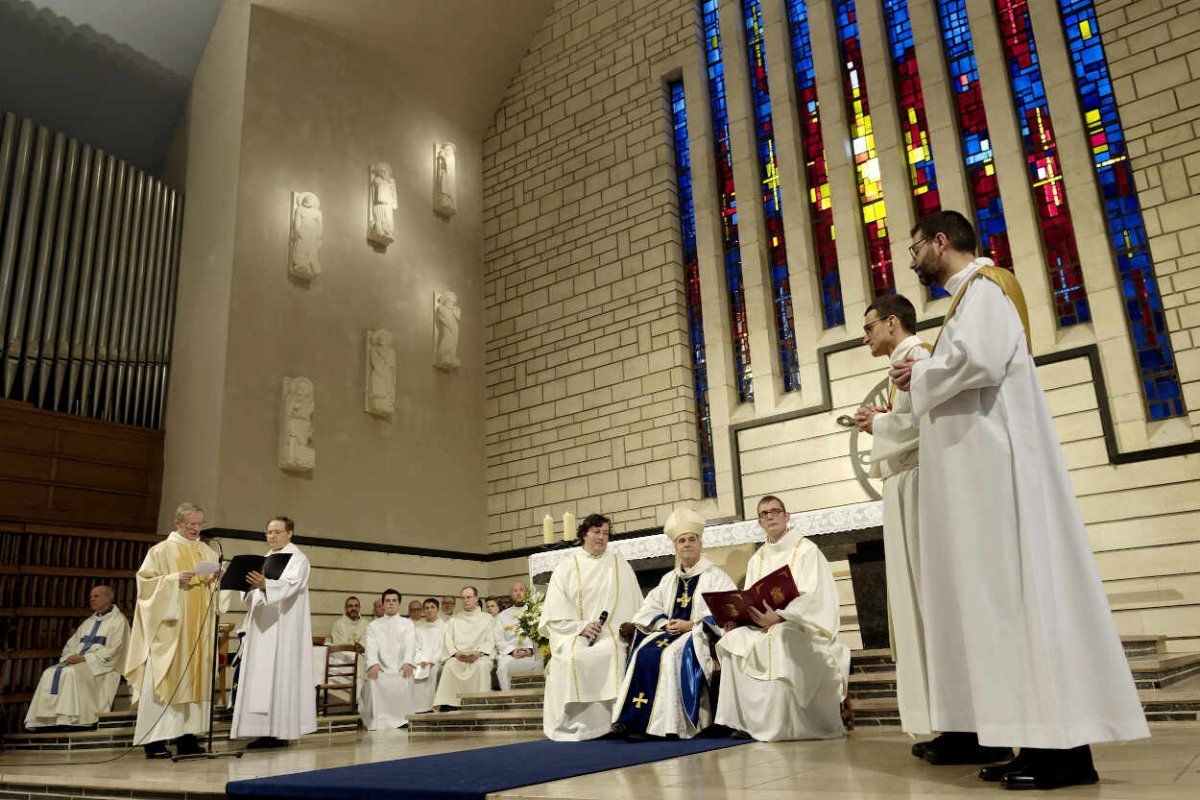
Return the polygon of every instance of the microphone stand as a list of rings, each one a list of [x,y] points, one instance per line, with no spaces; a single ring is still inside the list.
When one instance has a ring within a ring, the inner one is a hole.
[[[215,710],[217,702],[218,675],[219,659],[218,654],[220,638],[220,600],[222,568],[224,562],[223,549],[219,539],[213,538],[218,547],[218,569],[212,602],[214,609],[213,645],[210,666],[210,704],[206,747],[206,752],[191,754],[174,754],[171,761],[176,762],[199,759],[212,759],[232,757],[240,759],[244,754],[244,750],[225,751],[218,753],[213,750],[213,733],[215,725]]]

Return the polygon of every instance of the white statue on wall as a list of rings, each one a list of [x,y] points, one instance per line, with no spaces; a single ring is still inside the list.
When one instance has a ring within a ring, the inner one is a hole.
[[[315,408],[314,386],[311,380],[305,377],[284,377],[282,381],[281,422],[279,468],[286,471],[306,472],[315,469],[315,450],[312,444],[313,426],[312,419]]]
[[[435,341],[435,351],[434,366],[445,371],[456,370],[461,364],[457,353],[459,338],[459,329],[462,312],[455,292],[434,292]]]
[[[367,371],[365,411],[370,414],[378,416],[393,415],[395,408],[396,357],[392,336],[388,330],[367,331],[366,340]]]
[[[456,147],[452,142],[435,146],[435,186],[434,211],[447,218],[457,213],[456,198]]]
[[[313,192],[292,192],[292,216],[290,245],[289,272],[296,277],[306,280],[310,280],[320,273],[319,252],[323,236],[323,222],[319,199]]]
[[[397,192],[390,165],[383,162],[371,165],[370,197],[371,203],[369,218],[368,241],[383,246],[391,244],[394,240],[394,213],[397,207]]]

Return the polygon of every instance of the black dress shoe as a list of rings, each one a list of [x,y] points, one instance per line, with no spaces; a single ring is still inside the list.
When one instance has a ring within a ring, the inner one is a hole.
[[[1034,752],[1032,748],[1021,748],[1016,757],[1005,762],[983,766],[979,772],[979,778],[986,782],[1000,782],[1009,773],[1018,772],[1030,765],[1034,760]]]
[[[735,729],[729,734],[731,738],[747,740],[753,738],[749,732]]]
[[[1099,779],[1093,763],[1089,746],[1084,746],[1067,750],[1039,750],[1037,757],[1021,770],[1007,773],[1001,778],[1001,786],[1006,789],[1017,790],[1048,790],[1076,785],[1088,785],[1097,783]]]
[[[931,741],[915,742],[911,748],[911,753],[914,757],[923,759],[924,753]]]
[[[288,741],[269,736],[265,736],[254,740],[245,747],[249,750],[284,748],[288,746]]]
[[[928,763],[935,765],[989,764],[1013,758],[1012,749],[1005,747],[987,747],[980,745],[976,734],[971,732],[955,732],[942,734],[928,742],[921,756]]]
[[[146,759],[167,759],[172,758],[172,754],[164,742],[160,741],[144,745],[144,751]]]
[[[205,754],[206,750],[200,745],[197,737],[192,734],[187,734],[177,738],[175,741],[177,755],[182,756],[188,756]]]

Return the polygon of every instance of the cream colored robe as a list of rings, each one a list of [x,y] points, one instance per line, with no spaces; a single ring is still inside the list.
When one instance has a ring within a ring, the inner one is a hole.
[[[432,710],[440,672],[446,623],[440,618],[432,622],[421,620],[414,623],[417,639],[416,669],[413,678],[414,712],[424,712]],[[421,666],[427,662],[430,666]]]
[[[89,726],[97,722],[99,713],[110,709],[119,686],[130,627],[122,612],[114,606],[105,614],[95,614],[84,620],[63,648],[59,664],[45,670],[32,699],[25,721],[25,727],[32,729],[56,725]],[[85,661],[69,666],[61,663],[72,655],[82,655]]]
[[[512,606],[501,611],[496,618],[495,638],[496,652],[496,672],[501,691],[510,691],[512,675],[541,675],[544,670],[544,664],[540,648],[522,635],[517,621],[525,610],[526,606]],[[532,649],[532,655],[517,659],[511,654],[518,648]]]
[[[451,617],[443,633],[440,675],[433,705],[461,706],[461,695],[488,692],[491,688],[491,674],[495,647],[494,640],[495,619],[479,608],[472,612],[460,611]],[[476,661],[469,663],[457,660],[453,654],[460,653],[483,653]]]
[[[412,621],[398,614],[375,619],[368,627],[366,650],[366,667],[381,666],[382,673],[375,679],[367,678],[361,685],[361,714],[367,730],[378,730],[407,726],[409,714],[413,713],[413,678],[402,675],[401,670],[405,664],[416,666],[417,638]]]

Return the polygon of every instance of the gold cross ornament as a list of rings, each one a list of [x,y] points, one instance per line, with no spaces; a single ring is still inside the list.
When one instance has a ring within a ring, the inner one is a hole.
[[[643,691],[631,701],[640,711],[642,706],[649,702],[648,697],[647,699]]]

